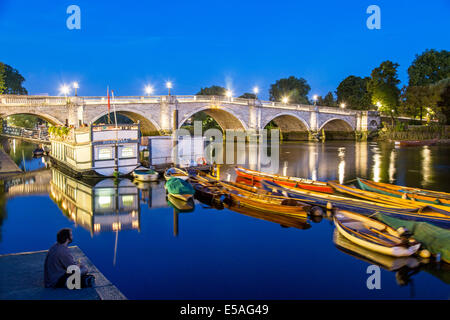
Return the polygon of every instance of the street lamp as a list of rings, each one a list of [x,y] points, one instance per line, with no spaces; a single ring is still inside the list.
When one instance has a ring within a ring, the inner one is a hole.
[[[288,103],[288,98],[287,97],[283,97],[282,100],[283,103],[286,104]]]
[[[257,96],[259,92],[259,89],[256,85],[253,89],[253,91],[255,95],[255,99],[257,99]]]
[[[172,87],[172,82],[171,81],[167,81],[166,84],[167,89],[168,87],[168,94],[170,97],[170,90]]]
[[[233,97],[232,96],[232,94],[231,90],[227,90],[226,92],[226,96],[229,98]]]
[[[79,86],[78,82],[73,82],[73,87],[75,90],[75,96],[77,96],[77,90],[79,87]]]
[[[153,92],[153,87],[149,85],[148,85],[145,87],[145,91],[148,96],[150,96]]]
[[[346,104],[345,103],[341,103],[340,106],[340,107],[344,109],[346,106]]]
[[[66,98],[68,94],[70,89],[69,90],[69,86],[68,86],[64,84],[64,86],[63,84],[60,88],[60,92],[65,95]]]
[[[381,102],[378,101],[376,104],[376,105],[378,108],[379,109],[380,109],[382,105]]]

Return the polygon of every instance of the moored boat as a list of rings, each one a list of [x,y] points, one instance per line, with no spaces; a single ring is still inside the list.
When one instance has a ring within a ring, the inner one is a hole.
[[[269,194],[260,193],[258,188],[251,187],[244,185],[240,185],[236,183],[221,181],[217,182],[222,188],[226,190],[229,202],[237,206],[244,207],[269,213],[290,215],[291,216],[296,216],[306,218],[311,208],[311,206],[298,200]]]
[[[189,175],[186,171],[175,167],[171,167],[164,172],[164,176],[166,180],[168,180],[174,177],[184,180],[188,180],[189,176]]]
[[[172,177],[166,182],[164,186],[168,194],[175,198],[183,201],[187,201],[193,198],[195,191],[191,184],[187,181],[183,179],[176,177]]]
[[[334,192],[333,188],[331,187],[325,182],[318,181],[300,178],[296,177],[292,177],[266,173],[259,171],[244,168],[238,165],[235,169],[237,175],[248,179],[254,181],[262,181],[266,180],[275,182],[281,185],[286,186],[300,188],[319,192],[330,193]]]
[[[344,210],[339,210],[333,217],[334,222],[337,229],[345,238],[365,248],[384,254],[397,257],[402,257],[411,256],[419,250],[421,244],[414,239],[401,237],[400,233],[394,229],[383,223],[356,213]]]
[[[398,140],[394,141],[396,147],[397,146],[401,146],[399,147],[408,146],[419,146],[434,145],[437,143],[438,139],[436,138],[437,139],[423,140]]]
[[[180,198],[173,194],[168,194],[168,198],[167,199],[170,205],[177,209],[177,210],[181,212],[185,212],[192,211],[193,210],[195,206],[192,196],[186,200]]]
[[[132,174],[133,176],[136,180],[145,182],[148,181],[157,181],[158,179],[159,174],[155,170],[148,168],[142,167],[138,167],[140,168],[135,169]]]
[[[416,201],[427,203],[434,205],[441,205],[450,207],[450,193],[428,190],[417,188],[408,187],[395,185],[384,183],[376,182],[360,178],[357,178],[358,185],[361,189],[407,200],[411,200]]]

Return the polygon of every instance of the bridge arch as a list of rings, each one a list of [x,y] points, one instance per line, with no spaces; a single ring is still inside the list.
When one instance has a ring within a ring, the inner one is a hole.
[[[156,121],[141,113],[137,111],[124,108],[116,108],[117,113],[125,116],[134,122],[140,122],[141,127],[141,131],[144,136],[151,135],[159,135],[161,131],[160,127]],[[102,117],[108,115],[108,111],[102,111],[102,112],[93,117],[90,123],[94,123]]]
[[[215,120],[224,131],[228,129],[236,129],[243,130],[247,131],[248,127],[244,121],[230,109],[226,107],[220,106],[222,107],[215,107],[208,105],[196,109],[185,115],[183,119],[178,123],[178,128],[181,128],[182,125],[196,113],[203,112]]]
[[[18,111],[20,112],[12,112],[4,113],[0,114],[0,118],[6,118],[10,116],[19,115],[30,115],[35,116],[53,125],[64,125],[64,122],[59,119],[48,114],[44,114],[44,113],[30,111],[26,112],[22,112]]]
[[[309,135],[310,127],[307,121],[300,117],[295,114],[287,112],[281,112],[270,118],[266,122],[262,124],[261,128],[263,129],[272,121],[277,125],[280,130],[284,140],[308,140]]]
[[[352,124],[347,121],[343,119],[337,118],[331,118],[324,122],[319,129],[320,132],[324,131],[326,139],[339,140],[354,139],[354,128]]]

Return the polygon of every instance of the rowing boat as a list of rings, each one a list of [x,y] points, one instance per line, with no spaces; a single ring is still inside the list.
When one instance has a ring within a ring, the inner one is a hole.
[[[167,200],[168,198],[168,204],[174,207],[181,212],[186,212],[191,211],[193,210],[195,205],[191,195],[190,199],[184,200],[186,199],[180,199],[177,195],[171,194],[169,194]]]
[[[164,176],[166,180],[170,180],[169,179],[174,177],[179,178],[183,180],[187,180],[189,177],[188,173],[185,171],[181,169],[174,167],[168,169],[164,172]]]
[[[278,184],[291,187],[295,187],[304,189],[309,190],[327,193],[332,193],[335,191],[325,182],[318,181],[295,177],[284,176],[275,174],[271,174],[249,169],[244,168],[240,166],[236,166],[235,169],[237,175],[254,181],[261,181],[266,180],[278,183]]]
[[[417,252],[421,245],[416,240],[403,238],[401,236],[396,230],[383,223],[356,213],[344,210],[339,210],[333,217],[334,222],[337,229],[344,237],[358,245],[371,250],[384,254],[397,257],[407,257]]]
[[[389,271],[396,271],[402,268],[406,267],[411,268],[417,268],[420,264],[419,260],[415,257],[395,257],[379,253],[358,245],[351,241],[347,240],[336,228],[333,235],[333,241],[338,249],[347,254],[351,255],[351,256],[364,261],[370,264],[375,264],[380,266],[384,268]]]
[[[403,219],[429,222],[448,229],[450,222],[450,214],[448,211],[440,210],[430,206],[425,206],[418,208],[416,204],[413,208],[409,203],[408,205],[395,203],[382,203],[366,200],[350,198],[332,194],[325,194],[292,187],[282,186],[270,181],[262,181],[262,187],[276,194],[276,191],[281,195],[298,199],[301,201],[326,208],[331,204],[334,207],[364,214],[372,214],[376,212],[380,212],[399,217]]]
[[[260,189],[236,183],[222,181],[218,181],[218,183],[223,189],[227,191],[227,200],[234,205],[260,211],[269,213],[282,214],[299,217],[306,218],[311,206],[295,199],[291,199],[281,196],[274,196],[268,193],[261,193]]]
[[[223,208],[222,199],[224,195],[224,191],[221,187],[216,184],[211,183],[200,179],[192,178],[191,176],[190,181],[195,191],[195,198],[203,202],[216,207]]]
[[[336,190],[340,192],[345,193],[367,200],[369,200],[385,204],[394,204],[399,206],[419,209],[428,208],[433,208],[436,212],[440,212],[444,215],[450,215],[450,208],[447,206],[436,205],[432,205],[422,202],[415,201],[406,199],[398,198],[383,194],[359,189],[343,185],[333,182],[328,183]]]
[[[187,201],[193,198],[195,191],[191,184],[187,181],[179,178],[177,177],[172,177],[166,182],[164,186],[168,194],[175,198],[186,202]]]
[[[398,140],[394,141],[395,146],[401,146],[399,147],[408,146],[417,146],[434,145],[437,143],[438,139],[436,138],[437,139],[425,140]]]
[[[392,184],[376,182],[359,178],[357,178],[358,183],[360,188],[364,190],[375,192],[386,195],[399,198],[427,203],[431,204],[436,205],[450,206],[450,194],[448,193],[409,187],[393,185]]]

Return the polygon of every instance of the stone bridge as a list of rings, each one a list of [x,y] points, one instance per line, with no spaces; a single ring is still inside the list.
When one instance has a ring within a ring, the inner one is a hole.
[[[215,119],[222,129],[239,129],[258,132],[272,121],[279,127],[284,137],[290,140],[303,140],[323,132],[327,137],[341,133],[351,134],[369,132],[377,129],[380,125],[380,117],[377,111],[358,111],[340,108],[307,105],[287,104],[276,102],[217,96],[173,96],[166,96],[115,97],[111,102],[111,112],[115,111],[135,121],[140,121],[143,135],[166,135],[190,120],[193,115],[202,111]],[[53,124],[64,124],[77,126],[82,123],[90,124],[108,114],[107,97],[64,97],[0,95],[0,117],[5,118],[12,115],[21,114],[33,114]]]

